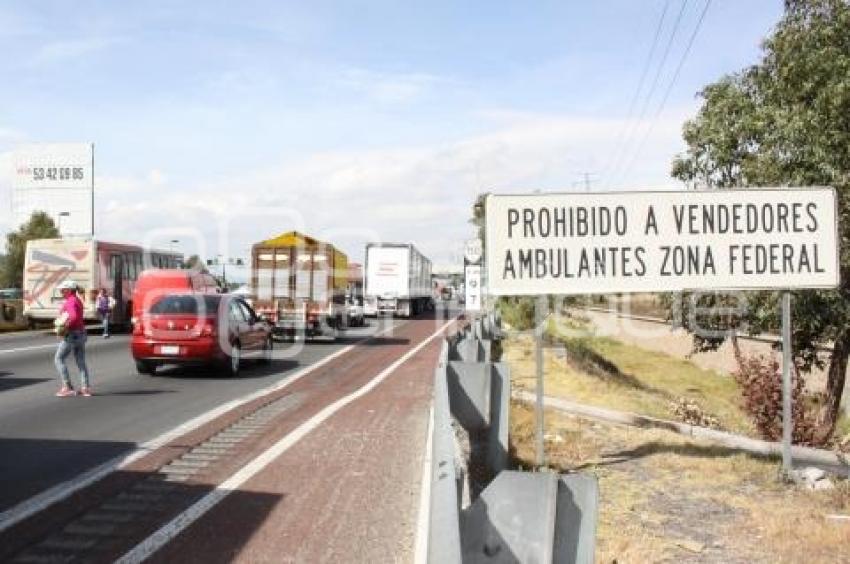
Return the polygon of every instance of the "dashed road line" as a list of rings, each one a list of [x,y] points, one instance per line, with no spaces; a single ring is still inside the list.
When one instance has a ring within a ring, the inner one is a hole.
[[[74,493],[98,481],[112,472],[126,466],[175,439],[196,429],[230,411],[254,400],[285,388],[312,372],[354,349],[359,341],[335,352],[294,374],[285,376],[277,383],[221,405],[186,422],[144,443],[128,454],[119,455],[71,480],[58,484],[26,500],[7,510],[0,513],[0,533],[16,524],[56,503],[69,497]],[[393,326],[364,339],[364,341],[380,336],[385,333],[398,328]],[[32,348],[56,347],[51,344]],[[12,352],[8,350],[0,352]]]

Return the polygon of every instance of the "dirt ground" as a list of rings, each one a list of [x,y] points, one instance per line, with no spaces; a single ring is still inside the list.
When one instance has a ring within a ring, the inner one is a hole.
[[[600,491],[596,560],[601,563],[689,562],[728,563],[850,562],[850,482],[833,478],[834,489],[813,491],[782,481],[779,460],[761,458],[703,441],[696,441],[670,432],[617,426],[547,410],[546,415],[546,467],[557,472],[584,471],[598,476]],[[667,410],[669,399],[681,396],[696,399],[709,412],[718,415],[724,429],[752,436],[746,415],[741,411],[739,393],[733,381],[716,367],[700,366],[696,359],[685,360],[690,342],[670,337],[668,328],[667,335],[643,340],[590,337],[586,343],[609,363],[610,374],[589,373],[550,349],[545,356],[545,393],[593,405],[673,419]],[[534,460],[534,427],[531,406],[514,402],[511,415],[512,456],[516,466],[531,468]],[[504,343],[502,359],[510,365],[514,390],[534,389],[533,342],[526,336],[513,336]]]
[[[703,442],[690,440],[666,431],[636,429],[598,423],[548,411],[546,415],[546,442],[547,466],[557,471],[586,471],[598,476],[600,488],[600,510],[597,535],[597,563],[690,562],[711,563],[850,562],[850,483],[837,480],[834,490],[812,491],[780,481],[778,463]],[[520,466],[531,466],[533,459],[533,413],[527,405],[513,404],[511,431],[514,459]]]

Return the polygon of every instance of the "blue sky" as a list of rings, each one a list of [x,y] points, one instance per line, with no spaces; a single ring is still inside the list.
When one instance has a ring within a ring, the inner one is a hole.
[[[582,187],[583,172],[590,172],[593,190],[675,186],[669,175],[670,158],[681,149],[681,124],[699,108],[696,94],[703,85],[758,61],[760,42],[781,16],[782,1],[712,1],[676,82],[670,82],[705,4],[703,0],[687,1],[652,99],[645,99],[683,0],[561,2],[85,2],[6,2],[0,5],[0,166],[18,143],[87,140],[96,143],[98,234],[107,239],[138,240],[140,232],[182,232],[185,250],[242,255],[249,244],[295,226],[314,234],[342,238],[341,246],[357,258],[366,239],[412,240],[439,263],[455,261],[463,241],[471,232],[466,222],[473,197],[482,191],[571,190]],[[666,17],[641,96],[632,103],[664,7]],[[9,202],[9,175],[0,170],[0,198]],[[0,210],[0,231],[11,228],[5,205]]]

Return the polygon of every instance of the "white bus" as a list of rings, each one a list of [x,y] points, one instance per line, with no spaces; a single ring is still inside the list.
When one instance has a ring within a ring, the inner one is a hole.
[[[107,242],[89,238],[32,239],[26,245],[23,279],[24,316],[31,328],[39,321],[51,321],[57,317],[62,297],[57,287],[63,280],[73,280],[80,288],[84,306],[84,313],[86,321],[97,321],[95,298],[99,289],[105,289],[116,302],[109,320],[121,326],[129,322],[132,310],[130,302],[135,282],[142,271],[151,268],[174,268],[180,266],[182,255],[170,251],[146,249],[136,245]]]

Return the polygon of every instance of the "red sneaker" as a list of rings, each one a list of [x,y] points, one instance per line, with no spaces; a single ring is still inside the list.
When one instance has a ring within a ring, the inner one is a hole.
[[[55,395],[58,397],[68,397],[76,395],[76,391],[72,388],[67,386],[63,386]]]
[[[93,395],[91,389],[88,387],[83,387],[80,392],[80,396],[81,395],[85,397],[90,397]]]

